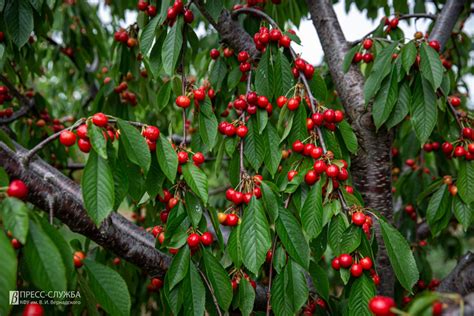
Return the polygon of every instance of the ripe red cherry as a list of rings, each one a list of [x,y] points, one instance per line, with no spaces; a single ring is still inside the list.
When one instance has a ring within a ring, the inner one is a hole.
[[[335,165],[329,165],[328,167],[327,165],[326,173],[328,177],[334,178],[338,176],[339,172],[339,168]]]
[[[103,127],[107,126],[108,120],[107,116],[105,114],[101,113],[97,113],[93,115],[92,120],[93,124],[99,127]]]
[[[324,116],[323,114],[318,112],[319,113],[314,113],[311,118],[312,118],[314,124],[318,126],[320,126],[322,125],[324,120]]]
[[[148,3],[147,2],[143,0],[139,0],[137,4],[137,7],[139,11],[145,11],[147,9],[148,5]]]
[[[448,154],[450,154],[452,152],[453,148],[454,148],[452,144],[448,142],[444,142],[441,147],[443,152],[443,153]]]
[[[194,99],[198,101],[202,101],[204,100],[206,95],[205,94],[205,90],[203,89],[197,89],[193,91],[194,97]]]
[[[317,181],[319,177],[317,173],[313,170],[309,170],[305,175],[305,183],[308,185],[312,185]]]
[[[193,233],[188,236],[187,241],[188,246],[191,248],[197,247],[200,243],[200,237],[197,233]]]
[[[334,113],[334,122],[337,123],[341,122],[344,118],[344,114],[343,112],[339,110],[335,110]]]
[[[14,237],[11,241],[11,243],[14,249],[16,249],[16,250],[21,248],[22,246],[22,244],[15,238]]]
[[[234,204],[238,205],[242,203],[244,199],[244,194],[242,192],[236,191],[235,192],[233,198],[233,200],[232,200]]]
[[[360,259],[359,263],[362,267],[365,270],[369,270],[373,267],[373,263],[370,257],[365,257],[361,259]]]
[[[42,316],[44,315],[44,311],[43,307],[39,304],[35,302],[31,302],[26,305],[23,311],[23,312],[22,316]]]
[[[244,125],[240,125],[242,126],[237,127],[236,132],[237,136],[241,138],[243,138],[247,135],[248,131],[248,128]]]
[[[298,173],[296,170],[290,170],[287,175],[288,182],[289,181],[291,182],[293,179]]]
[[[358,63],[362,61],[363,59],[363,54],[359,52],[356,52],[353,58],[353,63]]]
[[[360,226],[362,226],[365,222],[365,218],[366,216],[361,212],[354,212],[352,215],[352,221],[355,225]]]
[[[376,296],[370,300],[369,303],[369,308],[372,313],[376,316],[387,316],[392,315],[394,314],[390,312],[391,307],[395,307],[395,303],[392,298],[388,297],[380,296]]]
[[[156,150],[156,143],[155,141],[151,141],[151,140],[147,138],[145,139],[148,146],[149,150],[153,152],[154,151]]]
[[[239,53],[237,57],[238,61],[242,63],[243,62],[247,61],[250,57],[248,52],[244,51],[243,51],[239,52]]]
[[[253,195],[258,199],[261,198],[262,195],[261,190],[259,187],[255,187],[253,191]]]
[[[314,66],[310,64],[306,64],[304,70],[305,77],[309,79],[313,79],[312,78],[314,74]]]
[[[175,102],[178,107],[185,108],[189,107],[191,102],[189,98],[189,97],[182,95],[177,97]]]
[[[285,35],[284,35],[280,38],[279,43],[279,45],[286,48],[289,48],[291,43],[291,38],[289,36]]]
[[[348,179],[349,175],[349,174],[346,168],[341,168],[339,171],[338,176],[337,174],[337,179],[341,181],[344,181]]]
[[[291,97],[293,98],[290,98],[287,105],[289,110],[292,111],[296,110],[299,106],[300,102],[300,99],[296,97]]]
[[[468,145],[468,151],[469,153],[474,154],[474,143],[472,143]]]
[[[192,160],[193,158],[194,163],[197,165],[201,165],[203,162],[204,164],[205,158],[202,152],[198,152],[194,154]]]
[[[363,41],[363,45],[364,49],[368,50],[372,47],[373,43],[373,40],[371,39],[366,39]]]
[[[152,5],[149,5],[146,12],[148,16],[152,17],[156,16],[157,11],[156,6]]]
[[[299,70],[304,71],[306,64],[306,62],[302,59],[300,58],[296,58],[295,63],[295,65]]]
[[[304,146],[303,154],[306,156],[310,156],[311,154],[311,153],[316,146],[314,144],[310,144],[310,143]]]
[[[304,145],[301,141],[297,140],[293,143],[292,147],[293,151],[298,152],[302,152],[304,149]]]
[[[187,152],[185,151],[181,151],[179,152],[178,153],[178,160],[179,164],[185,164],[187,162],[189,157]]]
[[[79,139],[77,143],[79,148],[82,152],[86,153],[90,152],[91,148],[91,144],[89,140],[87,139]]]
[[[75,267],[78,268],[82,267],[83,263],[84,258],[85,260],[85,256],[84,252],[80,251],[75,251],[73,255],[73,262]]]
[[[203,245],[206,246],[210,246],[213,242],[213,235],[209,232],[205,232],[200,236],[200,240]]]
[[[390,27],[393,29],[397,28],[399,21],[399,19],[397,18],[392,18],[394,19],[390,20]]]
[[[234,189],[230,188],[226,190],[226,199],[230,201],[233,201],[234,200],[234,196],[236,191]]]
[[[225,222],[225,224],[228,226],[236,226],[238,223],[239,219],[238,215],[231,213],[229,215],[228,213]]]
[[[348,268],[352,265],[353,261],[353,258],[348,254],[341,254],[339,257],[339,262],[341,267],[344,268]]]
[[[288,100],[286,96],[281,96],[279,97],[278,97],[276,102],[278,107],[280,108],[284,106],[287,102]]]
[[[62,132],[61,131],[59,138],[60,143],[68,147],[74,145],[76,141],[76,136],[73,131],[66,130]]]
[[[19,199],[23,199],[27,197],[28,193],[28,188],[25,183],[21,180],[17,179],[10,182],[9,186],[7,190],[7,195],[11,197],[15,197]]]
[[[440,45],[439,41],[435,40],[431,40],[433,41],[429,41],[429,46],[431,47],[438,52],[439,52],[441,48]]]
[[[324,114],[324,120],[327,122],[331,123],[335,122],[335,111],[331,109],[327,109],[329,110],[324,111],[323,116]]]
[[[86,139],[88,138],[87,133],[87,125],[85,124],[83,124],[78,127],[76,132],[78,137],[82,139]]]
[[[260,108],[264,108],[268,105],[268,101],[269,102],[267,97],[265,96],[259,96],[258,99],[257,104]]]
[[[455,96],[451,96],[450,98],[449,96],[449,100],[451,104],[453,107],[457,107],[461,105],[461,100],[460,98]]]
[[[158,128],[154,126],[147,126],[143,132],[143,136],[148,139],[152,141],[157,141],[160,135],[160,132]]]
[[[373,54],[371,53],[365,53],[363,56],[363,60],[365,63],[369,63],[373,61]]]
[[[276,42],[280,40],[282,35],[280,30],[276,29],[272,29],[269,34],[270,34],[270,39],[271,41],[275,41]]]
[[[465,127],[463,128],[461,133],[464,138],[472,139],[472,138],[474,134],[474,130],[468,127]]]
[[[310,154],[313,159],[318,159],[322,156],[323,152],[323,149],[320,147],[315,147],[311,152],[311,154]]]
[[[350,271],[352,276],[355,277],[360,277],[363,273],[363,269],[361,265],[357,263],[354,263],[351,267]]]
[[[433,303],[432,308],[432,316],[438,316],[442,315],[443,306],[441,302],[437,301]]]
[[[242,63],[241,63],[239,67],[240,71],[244,73],[250,71],[251,67],[251,64],[248,62],[244,62]]]
[[[215,48],[211,50],[210,53],[210,57],[215,60],[220,56],[220,52],[216,49]]]
[[[194,19],[194,15],[192,11],[188,9],[189,10],[185,10],[184,15],[184,21],[189,24],[190,23],[192,23]]]
[[[331,265],[333,269],[338,270],[340,269],[340,263],[339,258],[335,257],[337,258],[335,258],[331,261]]]
[[[164,244],[163,243],[165,239],[165,234],[166,233],[162,232],[158,235],[158,240],[160,244]]]
[[[456,157],[460,157],[465,156],[466,152],[467,151],[463,148],[465,147],[460,146],[456,146],[454,150],[454,156]]]
[[[167,223],[167,222],[169,215],[169,211],[163,210],[165,211],[160,212],[160,219],[162,223]]]
[[[325,172],[327,168],[327,167],[326,163],[322,160],[319,160],[314,163],[313,168],[318,174],[321,174]]]
[[[235,135],[236,133],[236,127],[234,125],[230,124],[226,125],[226,126],[224,131],[225,135],[230,137]]]
[[[352,194],[354,193],[354,190],[352,186],[346,185],[345,188],[347,193]]]

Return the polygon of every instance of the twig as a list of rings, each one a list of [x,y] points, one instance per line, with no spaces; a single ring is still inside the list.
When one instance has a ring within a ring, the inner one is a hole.
[[[10,116],[6,118],[0,118],[0,124],[4,124],[12,122],[25,115],[34,107],[34,103],[33,99],[29,99],[19,92],[14,85],[10,82],[8,78],[0,74],[0,81],[9,89],[13,96],[14,96],[20,101],[21,107]]]
[[[400,20],[404,20],[412,18],[419,19],[424,18],[434,20],[436,20],[437,16],[436,14],[422,13],[416,13],[412,14],[405,14],[398,16],[399,21]]]
[[[207,279],[207,278],[203,272],[198,268],[196,267],[198,271],[203,279],[210,292],[214,304],[216,308],[216,310],[219,316],[222,316],[222,312],[221,311],[215,295],[214,290],[212,287],[212,286]]]

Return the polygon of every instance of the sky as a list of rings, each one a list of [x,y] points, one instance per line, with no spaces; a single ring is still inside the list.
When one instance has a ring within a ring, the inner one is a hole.
[[[350,11],[346,13],[344,1],[339,1],[334,8],[342,29],[348,41],[353,41],[359,39],[363,36],[377,27],[378,21],[384,16],[383,9],[380,10],[378,18],[372,21],[366,17],[365,13],[361,12],[352,4]],[[295,51],[301,54],[302,58],[315,65],[320,64],[324,56],[320,42],[311,20],[307,19],[303,19],[297,31],[297,34],[301,40],[301,45],[292,44]],[[419,19],[416,23],[408,24],[407,21],[401,21],[399,25],[404,31],[408,38],[417,31],[426,31],[429,23],[426,19]],[[104,24],[109,24],[111,20],[110,12],[103,2],[98,0],[88,0],[92,3],[102,3],[99,7],[99,16]],[[136,21],[136,11],[127,11],[125,21],[121,22],[122,26],[128,26]],[[465,23],[464,31],[472,35],[474,34],[474,19],[472,16]],[[470,90],[470,94],[471,106],[474,93],[474,76],[470,75],[465,78]],[[433,5],[427,2],[426,7],[428,12],[433,13],[435,12]],[[205,30],[202,27],[197,30],[197,34],[204,34]],[[471,54],[471,66],[474,62],[474,53]],[[357,22],[362,20],[362,24]]]

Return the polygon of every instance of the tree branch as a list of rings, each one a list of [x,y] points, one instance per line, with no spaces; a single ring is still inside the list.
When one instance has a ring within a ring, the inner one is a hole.
[[[0,124],[6,124],[14,121],[28,113],[34,106],[34,102],[33,99],[29,99],[22,95],[10,81],[4,76],[0,74],[0,80],[11,92],[20,102],[20,109],[14,112],[11,116],[4,118],[0,118]]]
[[[447,0],[440,13],[437,18],[433,28],[430,34],[430,40],[435,40],[439,41],[442,51],[450,37],[456,23],[467,1],[468,0]]]
[[[472,277],[474,274],[474,253],[469,251],[461,258],[455,268],[451,271],[449,275],[442,280],[437,290],[437,291],[442,292],[454,292],[464,296],[474,291],[474,278]]]

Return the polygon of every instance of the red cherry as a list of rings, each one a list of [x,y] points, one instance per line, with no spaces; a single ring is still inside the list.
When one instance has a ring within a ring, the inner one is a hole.
[[[338,176],[337,174],[337,179],[341,181],[344,181],[348,179],[349,175],[349,174],[346,168],[341,168],[339,171]]]
[[[392,298],[381,296],[376,296],[370,300],[369,303],[369,308],[372,313],[376,316],[387,316],[392,315],[394,314],[390,312],[390,308],[395,307],[395,303]]]
[[[7,190],[7,195],[11,197],[15,197],[19,199],[23,199],[27,197],[28,193],[28,188],[24,182],[21,180],[17,179],[12,181],[11,181]]]
[[[247,193],[243,194],[243,203],[247,204],[247,206],[250,202],[252,198],[252,193],[248,192],[250,193]]]
[[[320,147],[315,147],[311,152],[311,154],[310,154],[313,159],[319,159],[323,154],[323,149]]]
[[[335,165],[329,165],[328,167],[327,165],[326,173],[328,177],[334,178],[338,176],[339,172],[339,168]]]
[[[444,142],[441,147],[442,150],[446,155],[451,154],[451,153],[454,148],[454,147],[451,143],[447,142]]]
[[[323,173],[327,170],[327,166],[325,162],[323,160],[319,160],[314,163],[313,168],[318,174],[322,174]]]
[[[188,236],[187,241],[188,246],[191,248],[197,247],[200,243],[200,237],[197,233],[193,233]]]
[[[39,304],[35,302],[31,302],[26,305],[23,311],[22,316],[42,316],[44,315],[44,311],[43,307]]]
[[[363,54],[359,52],[356,52],[353,58],[353,63],[358,63],[362,61],[363,59]]]
[[[88,138],[87,129],[87,125],[85,124],[83,124],[78,127],[76,133],[77,131],[77,136],[82,139],[86,139]]]
[[[205,232],[200,236],[200,240],[201,242],[204,246],[208,246],[212,245],[213,241],[213,235],[209,232]]]
[[[163,231],[163,228],[160,226],[154,226],[151,231],[151,232],[155,238]]]
[[[165,234],[166,233],[162,232],[158,235],[158,240],[160,244],[164,244],[163,243],[165,239]]]
[[[89,140],[87,139],[79,139],[77,143],[79,148],[82,152],[86,153],[90,152],[91,148],[91,144]]]
[[[281,97],[278,97],[276,102],[278,107],[280,108],[284,106],[287,102],[288,101],[287,97],[283,96],[279,96]]]
[[[181,151],[177,153],[178,157],[178,160],[179,164],[184,164],[188,161],[189,157],[187,152],[185,151]]]
[[[257,199],[261,198],[262,195],[261,190],[259,187],[255,187],[253,190],[253,194]]]
[[[14,249],[18,250],[19,249],[23,246],[22,245],[16,238],[13,238],[11,241],[11,243]]]
[[[468,145],[468,151],[469,153],[474,154],[474,143],[472,143]]]
[[[147,138],[145,139],[148,146],[149,150],[153,152],[154,151],[156,150],[156,142],[151,140]]]
[[[244,62],[242,63],[241,63],[239,67],[240,71],[244,73],[250,71],[251,67],[251,64],[248,62]]]
[[[230,188],[226,190],[226,199],[230,201],[233,201],[234,199],[235,193],[236,191],[234,189]]]
[[[433,41],[429,41],[429,46],[431,47],[438,52],[440,51],[441,47],[439,41],[435,40],[431,40]]]
[[[453,107],[457,107],[461,105],[461,100],[460,98],[455,96],[452,96],[448,98],[448,99]]]
[[[393,29],[397,28],[399,21],[399,19],[397,18],[392,18],[394,19],[390,20],[390,28]]]
[[[304,145],[301,141],[297,140],[293,143],[292,147],[293,151],[298,152],[302,152],[304,149]]]
[[[148,139],[152,141],[157,141],[160,135],[160,132],[158,128],[154,126],[147,126],[143,132],[143,136]]]
[[[295,65],[299,70],[304,71],[306,64],[306,63],[303,59],[299,58],[296,58],[295,63]]]
[[[192,160],[193,158],[194,163],[197,165],[201,165],[203,162],[204,164],[205,158],[202,152],[198,152],[194,154]]]
[[[200,88],[201,89],[197,89],[193,91],[194,97],[195,100],[199,101],[203,101],[205,98],[205,90]]]
[[[308,79],[312,79],[312,78],[314,74],[314,66],[310,64],[306,64],[304,70],[305,77]]]
[[[93,115],[92,120],[93,124],[99,127],[103,127],[107,126],[108,120],[107,116],[105,114],[101,113],[97,113]]]
[[[268,105],[268,101],[269,102],[267,97],[265,96],[259,96],[258,99],[257,104],[260,108],[264,108]]]
[[[271,249],[267,251],[266,257],[266,261],[267,263],[271,263],[273,255],[273,253]]]
[[[245,62],[250,58],[249,53],[245,51],[240,51],[237,57],[237,58],[240,63]]]
[[[173,198],[169,198],[171,199],[169,200],[167,205],[169,209],[173,209],[178,203],[179,202],[177,198],[171,197]]]
[[[310,170],[306,173],[305,178],[305,183],[308,185],[313,185],[317,181],[319,177],[317,173],[314,170]]]
[[[178,13],[182,13],[184,9],[184,4],[182,0],[176,0],[173,5],[173,7]]]
[[[156,6],[153,5],[149,5],[146,12],[148,16],[152,17],[156,16],[157,12]]]
[[[407,159],[405,162],[406,165],[412,167],[413,167],[416,163],[414,159]]]
[[[163,196],[162,198],[159,194],[158,197],[159,201],[162,203],[166,203],[172,198],[172,194],[166,189],[163,189]]]
[[[323,124],[324,119],[325,119],[323,114],[321,113],[315,113],[312,115],[312,119],[315,125],[320,126]]]
[[[240,205],[244,200],[244,194],[242,192],[236,191],[235,191],[233,199],[233,203],[237,205]]]
[[[365,218],[366,216],[361,212],[354,212],[352,215],[352,221],[355,225],[360,226],[362,226],[365,222]]]
[[[184,21],[189,24],[190,23],[192,23],[194,19],[194,15],[192,11],[188,9],[189,10],[185,10],[184,15]]]
[[[368,50],[371,49],[371,48],[373,44],[373,40],[371,39],[366,39],[363,41],[363,45],[364,49]]]
[[[373,61],[373,54],[371,53],[365,53],[363,56],[363,60],[365,63],[369,63]]]
[[[339,257],[339,262],[341,267],[344,268],[348,268],[352,265],[353,261],[353,257],[348,254],[341,254]]]
[[[370,257],[365,257],[361,259],[360,259],[359,263],[362,267],[365,270],[369,270],[373,267],[373,263]]]
[[[171,8],[168,8],[167,13],[167,19],[170,21],[174,21],[176,18],[178,13],[176,11],[173,7],[169,7]]]
[[[272,41],[278,42],[281,39],[282,35],[280,30],[276,29],[272,29],[269,34],[271,42]]]
[[[216,49],[215,48],[211,50],[210,53],[210,57],[215,60],[220,56],[220,52]]]
[[[177,97],[175,102],[177,106],[182,108],[186,108],[190,106],[191,102],[189,98],[189,97],[182,95]]]
[[[313,150],[316,146],[313,144],[306,144],[304,147],[303,154],[306,156],[310,156]]]
[[[285,35],[284,35],[280,38],[279,43],[279,45],[286,48],[289,48],[291,43],[291,38],[289,36]]]
[[[291,182],[293,179],[298,173],[298,172],[294,170],[290,170],[287,175],[288,182],[289,181]]]
[[[215,93],[214,88],[213,90],[212,88],[208,90],[208,96],[210,99],[214,99],[215,95]]]
[[[355,277],[360,277],[363,273],[363,269],[361,265],[357,263],[354,263],[351,267],[350,271],[352,276]]]
[[[68,147],[74,145],[76,141],[76,136],[73,131],[66,130],[62,132],[61,131],[59,138],[60,143]]]
[[[80,251],[75,251],[73,255],[73,262],[75,267],[78,268],[82,267],[83,263],[84,258],[85,260],[85,256],[84,252]]]
[[[343,112],[339,110],[335,110],[334,113],[334,122],[337,123],[341,122],[344,118],[344,114]]]
[[[380,279],[379,275],[375,274],[372,276],[372,279],[375,285],[378,286],[380,283]]]
[[[346,185],[345,188],[346,192],[350,194],[353,194],[354,192],[354,190],[352,186]]]
[[[139,11],[145,11],[147,9],[148,5],[148,3],[147,2],[143,0],[139,0],[137,4],[137,7]]]
[[[457,157],[461,157],[466,155],[466,149],[465,151],[464,147],[460,146],[456,146],[454,150],[454,156]]]
[[[442,315],[443,306],[441,302],[437,301],[433,303],[432,308],[432,316],[438,316]]]
[[[474,134],[474,130],[468,127],[464,127],[461,132],[461,133],[463,137],[468,139],[472,139],[472,138]]]
[[[289,110],[292,111],[296,110],[299,106],[300,102],[300,99],[296,97],[291,97],[293,98],[290,98],[287,105]]]
[[[331,265],[334,270],[339,270],[340,268],[340,263],[339,258],[335,257],[337,258],[335,258],[331,261]]]
[[[238,215],[231,213],[229,215],[228,213],[226,219],[225,224],[228,226],[236,226],[238,223],[239,219]]]
[[[244,125],[240,125],[242,126],[237,127],[236,132],[237,136],[241,138],[243,138],[247,135],[248,131],[248,128]]]
[[[235,135],[236,133],[236,127],[234,125],[230,124],[228,124],[225,128],[225,135],[231,137]]]
[[[335,122],[335,111],[331,109],[327,109],[329,110],[324,111],[323,116],[324,114],[324,120],[327,122],[331,123]]]

